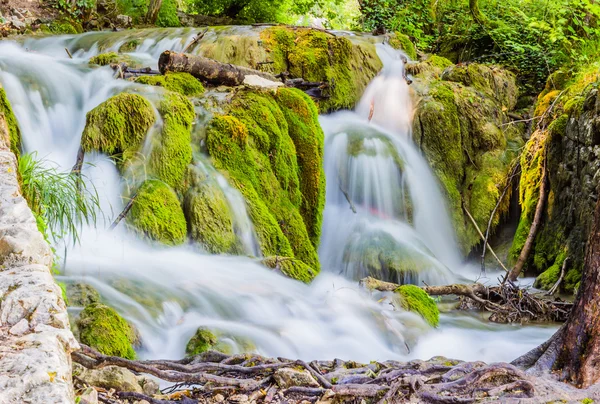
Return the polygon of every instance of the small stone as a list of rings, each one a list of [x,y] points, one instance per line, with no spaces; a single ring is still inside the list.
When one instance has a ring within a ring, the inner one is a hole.
[[[26,26],[26,24],[15,17],[12,18],[10,22],[13,28],[18,29],[24,29]]]
[[[124,368],[113,366],[109,366],[99,369],[86,369],[81,366],[76,367],[74,363],[73,369],[75,374],[82,380],[89,385],[109,389],[113,388],[118,391],[126,391],[140,393],[144,392],[134,373]]]
[[[216,402],[223,402],[225,399],[223,395],[221,394],[217,394],[213,397],[213,401]]]
[[[309,372],[306,370],[299,370],[291,368],[280,368],[275,372],[273,376],[275,380],[280,388],[289,388],[294,386],[307,387],[319,387],[319,385]]]
[[[244,403],[249,402],[249,399],[247,395],[243,394],[236,394],[238,395],[233,395],[228,398],[228,402],[237,403]]]
[[[9,333],[16,336],[20,336],[25,334],[25,333],[29,331],[29,323],[27,319],[23,318],[12,327],[10,328]]]
[[[116,17],[116,21],[117,25],[124,27],[130,27],[132,23],[132,19],[130,16],[124,15],[117,15]]]
[[[97,391],[93,388],[92,387],[88,387],[78,396],[80,400],[79,403],[96,404],[98,404],[98,395]]]
[[[152,396],[160,393],[158,383],[151,379],[146,377],[142,376],[138,378],[138,382],[142,388],[145,395]]]

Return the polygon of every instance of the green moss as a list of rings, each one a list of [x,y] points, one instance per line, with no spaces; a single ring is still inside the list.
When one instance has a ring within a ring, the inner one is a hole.
[[[561,268],[557,264],[553,265],[537,277],[533,286],[540,289],[548,290],[553,287],[553,285],[557,282],[560,275]]]
[[[87,284],[81,283],[74,283],[66,285],[66,293],[68,300],[68,305],[76,307],[84,307],[90,304],[100,302],[100,296],[98,292],[91,286]]]
[[[60,287],[61,291],[61,295],[63,300],[68,307],[69,304],[69,300],[67,294],[66,288],[66,284],[63,282],[57,282],[57,285]]]
[[[188,342],[185,349],[186,355],[190,356],[197,355],[212,349],[214,345],[216,345],[218,341],[214,333],[204,327],[199,328]]]
[[[321,111],[326,111],[354,107],[368,84],[383,67],[377,55],[374,44],[353,44],[348,38],[333,36],[321,31],[305,28],[270,27],[261,32],[261,38],[265,43],[270,51],[270,55],[274,63],[272,68],[277,72],[288,71],[292,77],[303,78],[308,81],[325,81],[331,84],[329,91],[330,98],[319,101],[319,107]]]
[[[131,56],[117,53],[115,52],[109,52],[105,53],[101,53],[89,59],[89,64],[94,65],[106,66],[112,64],[120,63],[124,63],[131,67],[139,67],[139,63],[136,62]]]
[[[137,152],[146,134],[155,122],[155,115],[153,107],[144,97],[135,94],[121,93],[109,99],[87,113],[86,118],[86,125],[81,138],[81,146],[85,152],[98,151],[111,155],[121,153],[130,156]]]
[[[442,70],[454,65],[449,59],[437,55],[433,55],[429,57],[428,61],[432,66],[437,68],[442,69]]]
[[[205,178],[204,180],[198,179],[195,184],[188,189],[184,199],[184,210],[188,225],[190,237],[194,240],[203,244],[207,251],[214,253],[232,253],[236,252],[237,240],[233,227],[232,214],[225,196],[220,188]]]
[[[318,272],[314,270],[303,262],[294,258],[277,256],[273,256],[262,259],[261,263],[267,267],[281,271],[285,275],[289,277],[309,284],[316,276]]]
[[[7,125],[11,151],[18,157],[20,156],[21,142],[21,135],[19,127],[17,121],[7,97],[5,90],[0,86],[0,115],[4,117]]]
[[[570,117],[566,114],[562,114],[559,118],[556,119],[548,126],[548,130],[552,136],[556,135],[557,136],[564,136],[566,133],[566,129],[569,118]]]
[[[149,161],[149,167],[152,174],[176,190],[181,191],[184,186],[184,179],[188,166],[192,160],[191,137],[191,130],[195,115],[193,106],[189,99],[179,93],[169,92],[164,95],[159,105],[158,109],[163,119],[163,126],[160,134],[152,139],[153,143]]]
[[[131,52],[135,51],[137,48],[141,43],[142,42],[138,39],[132,39],[127,41],[120,46],[119,51],[120,53]]]
[[[395,32],[394,36],[390,38],[389,43],[393,48],[401,50],[405,52],[408,57],[412,60],[417,60],[417,53],[416,48],[408,36],[399,32]]]
[[[401,306],[407,310],[412,311],[422,316],[428,324],[434,327],[437,327],[439,323],[439,311],[435,302],[427,293],[417,286],[413,285],[402,285],[395,291],[400,300]]]
[[[82,33],[83,31],[82,25],[74,21],[66,20],[56,20],[46,25],[46,29],[51,33],[57,35],[62,35],[69,34],[73,35]]]
[[[113,309],[97,302],[87,306],[81,313],[77,323],[80,334],[80,341],[85,344],[94,348],[106,355],[122,357],[128,359],[135,359],[136,355],[133,346],[136,340],[136,336],[132,327]]]
[[[176,0],[163,0],[162,4],[157,17],[156,25],[160,27],[177,27],[181,26],[177,13],[177,4]]]
[[[140,187],[127,219],[129,223],[141,233],[153,240],[161,242],[165,244],[174,245],[183,243],[186,239],[187,227],[183,211],[180,205],[176,194],[168,185],[161,181],[157,180],[146,180]]]
[[[185,96],[192,97],[199,96],[203,94],[205,90],[201,82],[191,75],[191,74],[183,72],[179,73],[167,72],[166,75],[141,76],[134,80],[138,83],[156,86],[164,87],[165,89],[179,93]]]
[[[322,169],[323,135],[317,120],[317,111],[312,101],[300,91],[284,89],[275,94],[264,92],[239,92],[231,102],[227,115],[214,117],[208,128],[206,138],[207,149],[213,160],[214,166],[225,173],[233,185],[240,190],[248,205],[248,210],[255,227],[263,255],[268,256],[276,255],[296,258],[318,271],[319,265],[316,249],[319,240],[324,198],[324,177]]]

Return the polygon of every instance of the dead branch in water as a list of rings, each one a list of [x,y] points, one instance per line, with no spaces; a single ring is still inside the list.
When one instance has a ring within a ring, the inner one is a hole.
[[[264,403],[273,402],[301,403],[304,399],[313,402],[319,400],[339,402],[346,402],[364,399],[374,402],[383,403],[411,400],[418,402],[473,402],[484,393],[486,397],[495,397],[501,399],[513,399],[533,397],[535,393],[533,385],[524,372],[509,364],[502,363],[486,365],[481,362],[463,362],[444,359],[435,364],[417,360],[409,362],[390,361],[365,364],[341,360],[304,362],[278,358],[268,358],[253,354],[228,355],[211,351],[181,360],[131,360],[104,355],[83,344],[82,349],[71,354],[74,361],[89,369],[97,369],[109,366],[118,366],[135,372],[148,374],[176,384],[171,388],[163,389],[164,394],[151,397],[141,393],[121,391],[102,395],[106,402],[123,402],[118,400],[144,399],[150,403],[170,404],[202,399],[202,402],[213,402],[212,398],[220,394],[222,402],[235,402],[241,393],[252,402]],[[86,384],[85,380],[78,377],[75,383]],[[282,374],[295,375],[282,378]]]
[[[421,288],[431,296],[445,296],[452,295],[460,297],[460,309],[478,309],[487,311],[492,313],[490,321],[501,323],[519,323],[533,321],[553,321],[562,322],[566,321],[572,307],[572,303],[556,299],[552,300],[539,293],[531,293],[526,289],[521,289],[509,284],[488,287],[480,283],[472,284],[454,284],[439,286],[422,286]],[[393,283],[381,281],[371,277],[361,279],[361,285],[368,289],[386,292],[395,291],[400,285]]]

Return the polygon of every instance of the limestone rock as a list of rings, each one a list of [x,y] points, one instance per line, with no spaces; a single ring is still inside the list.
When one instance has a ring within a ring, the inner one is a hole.
[[[273,376],[276,382],[280,388],[288,388],[293,386],[308,387],[319,387],[319,384],[317,382],[307,370],[299,370],[291,368],[280,368],[275,372]]]
[[[145,393],[135,374],[127,369],[115,366],[109,366],[98,369],[87,369],[78,364],[74,363],[73,366],[73,374],[90,385],[107,389],[114,389],[118,391],[123,391],[141,393]]]

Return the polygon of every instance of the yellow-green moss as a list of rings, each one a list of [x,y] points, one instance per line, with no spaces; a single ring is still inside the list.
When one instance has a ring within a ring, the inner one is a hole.
[[[427,61],[434,67],[436,67],[442,70],[454,65],[450,60],[444,57],[436,55],[431,55]]]
[[[279,270],[285,275],[293,279],[299,280],[306,283],[310,283],[315,278],[318,273],[309,266],[300,260],[288,257],[274,256],[273,256],[262,259],[261,261],[262,264],[270,268]]]
[[[61,20],[56,20],[46,25],[42,25],[42,31],[46,31],[53,34],[57,35],[61,35],[70,34],[70,35],[79,34],[83,32],[83,28],[80,23],[78,23],[69,19],[63,19]]]
[[[277,255],[296,258],[318,271],[319,265],[316,248],[318,244],[324,199],[324,178],[322,167],[323,133],[318,125],[317,111],[311,100],[298,90],[283,89],[274,95],[267,92],[243,92],[236,95],[228,109],[228,115],[215,117],[209,125],[206,137],[207,149],[213,160],[215,167],[226,173],[231,183],[240,190],[248,205],[248,210],[256,231],[263,255],[268,256]]]
[[[395,32],[394,36],[390,37],[389,43],[393,48],[402,50],[412,60],[417,60],[417,53],[416,48],[408,36],[399,32]]]
[[[412,311],[422,316],[428,324],[434,327],[437,327],[439,323],[439,311],[435,302],[427,293],[417,286],[413,285],[402,285],[395,291],[400,300],[401,306],[407,310]]]
[[[331,85],[329,92],[330,98],[319,101],[320,111],[326,111],[354,107],[368,84],[382,68],[381,62],[377,55],[374,44],[353,44],[348,38],[333,36],[321,31],[305,28],[270,27],[261,32],[261,37],[270,51],[270,55],[274,63],[272,68],[277,72],[288,71],[292,77],[303,78],[308,81],[328,81]]]
[[[176,194],[168,185],[161,181],[157,180],[146,180],[140,187],[130,212],[127,218],[129,223],[141,233],[153,240],[161,242],[165,244],[174,245],[183,243],[186,239],[187,229],[185,217]]]
[[[10,145],[11,150],[17,157],[20,156],[21,142],[21,135],[19,127],[17,121],[7,97],[4,89],[0,85],[0,115],[2,115],[8,126]]]
[[[156,118],[152,106],[144,97],[134,94],[122,93],[112,97],[87,113],[86,118],[86,125],[81,138],[81,146],[85,152],[98,151],[111,155],[121,153],[131,156],[137,152],[147,132],[154,123]]]
[[[191,135],[192,124],[195,118],[195,114],[193,106],[189,99],[179,93],[167,92],[161,101],[158,108],[163,120],[163,126],[160,134],[155,136],[149,160],[150,172],[156,177],[166,183],[177,191],[181,191],[184,186],[184,179],[188,166],[192,160]]]
[[[151,75],[138,77],[135,81],[138,83],[162,87],[168,90],[176,92],[189,97],[195,97],[203,94],[205,90],[201,82],[190,74],[183,72],[178,73],[168,72],[164,75]]]
[[[215,344],[217,344],[218,340],[214,333],[207,329],[203,327],[199,328],[188,342],[185,349],[186,355],[190,356],[197,355],[212,349]]]
[[[89,61],[89,64],[94,65],[106,66],[111,64],[120,63],[124,63],[131,68],[132,67],[140,67],[139,63],[134,60],[131,56],[117,53],[115,52],[109,52],[105,53],[102,53],[92,57]]]
[[[77,323],[80,334],[80,341],[85,344],[94,348],[106,355],[122,357],[128,359],[135,359],[136,354],[133,348],[136,337],[135,333],[131,326],[113,309],[100,303],[94,303],[87,306],[81,313]]]
[[[234,253],[236,248],[237,241],[233,226],[232,215],[226,198],[221,189],[215,184],[211,183],[207,177],[203,180],[199,179],[188,189],[184,199],[184,210],[188,225],[189,232],[191,239],[201,243],[210,253]]]

